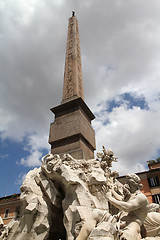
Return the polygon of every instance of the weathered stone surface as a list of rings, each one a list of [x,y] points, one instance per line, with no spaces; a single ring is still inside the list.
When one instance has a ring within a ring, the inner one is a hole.
[[[80,44],[79,37],[78,22],[74,14],[69,20],[66,53],[64,74],[63,95],[61,104],[51,109],[51,110],[55,115],[55,120],[50,126],[49,142],[51,145],[51,154],[61,154],[68,153],[76,159],[90,159],[94,158],[94,150],[96,149],[95,142],[95,133],[91,125],[91,122],[95,117],[88,107],[84,101],[83,81],[82,76],[81,56],[80,51]]]
[[[149,205],[149,213],[148,213],[146,218],[144,222],[144,226],[146,230],[146,233],[147,237],[154,237],[159,236],[160,238],[160,220],[159,205],[154,203]]]
[[[145,237],[147,238],[143,238],[143,240],[160,240],[160,237]]]
[[[108,209],[108,202],[103,195],[101,190],[106,181],[105,173],[100,166],[100,162],[94,159],[87,161],[83,159],[81,160],[76,160],[70,155],[66,154],[61,158],[57,155],[50,154],[42,159],[42,164],[41,168],[32,170],[27,174],[26,178],[21,187],[21,200],[22,202],[21,215],[20,219],[11,221],[6,230],[1,237],[1,239],[43,239],[67,239],[71,240],[75,238],[84,222],[88,219],[94,209],[97,208],[103,210]]]
[[[2,218],[1,217],[0,215],[0,235],[1,235],[4,229],[4,223]]]
[[[71,98],[75,96],[78,96],[84,99],[83,83],[82,76],[81,56],[80,47],[79,33],[77,17],[73,16],[69,19],[68,27],[67,46],[66,51],[65,66],[64,81],[63,96],[62,100],[65,101],[69,98]]]
[[[42,158],[42,166],[38,169],[36,168],[28,173],[21,187],[21,202],[20,219],[12,220],[1,232],[0,239],[17,240],[26,240],[30,239],[47,240],[75,240],[73,239],[82,240],[117,240],[115,239],[137,240],[141,239],[140,228],[144,221],[147,214],[148,204],[144,195],[139,191],[140,181],[137,175],[134,174],[128,175],[128,185],[122,185],[117,180],[118,173],[110,170],[111,163],[115,158],[109,149],[107,152],[103,147],[103,154],[97,154],[102,159],[78,160],[74,159],[71,155],[65,154],[61,157],[58,155],[48,154]],[[146,239],[158,239],[158,231],[154,236]],[[117,208],[117,214],[113,213],[113,206]]]
[[[51,145],[51,154],[63,154],[68,153],[77,159],[90,159],[94,158],[95,142],[95,133],[91,125],[91,122],[95,117],[81,98],[77,98],[73,100],[62,104],[58,106],[51,109],[51,110],[55,115],[55,119],[53,123],[51,123],[50,127],[49,142]]]

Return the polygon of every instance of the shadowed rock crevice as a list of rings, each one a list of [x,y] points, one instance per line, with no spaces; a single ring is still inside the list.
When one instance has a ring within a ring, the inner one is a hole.
[[[63,240],[67,240],[66,235],[66,231],[63,223],[63,219],[64,215],[63,214],[63,210],[61,206],[61,208],[57,208],[52,205],[53,204],[48,203],[48,212],[49,228],[49,233],[47,238],[45,239],[48,240],[59,240],[59,239]]]

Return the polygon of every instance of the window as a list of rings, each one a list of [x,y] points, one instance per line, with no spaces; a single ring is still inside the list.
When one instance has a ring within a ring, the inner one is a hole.
[[[18,218],[19,217],[19,213],[20,207],[18,206],[16,206],[15,211],[15,218]]]
[[[154,195],[152,196],[154,204],[155,203],[160,204],[160,194],[156,194],[158,195]]]
[[[158,177],[150,177],[152,178],[148,178],[149,185],[150,187],[154,187],[159,185],[159,181]]]
[[[6,209],[5,211],[4,218],[7,218],[9,214],[9,209]]]

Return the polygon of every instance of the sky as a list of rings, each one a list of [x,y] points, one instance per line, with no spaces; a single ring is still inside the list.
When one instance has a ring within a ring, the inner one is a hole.
[[[118,170],[121,175],[132,172],[147,171],[147,160],[155,159],[160,156],[160,51],[160,1],[154,0],[114,0],[22,0],[1,0],[0,9],[0,165],[0,197],[20,192],[19,188],[28,170],[41,166],[41,157],[51,151],[48,141],[50,123],[54,121],[54,115],[49,109],[60,104],[62,99],[62,94],[68,21],[73,9],[79,22],[80,39],[85,97],[85,101],[96,117],[92,124],[95,131],[97,151],[102,152],[102,145],[113,150],[119,161],[113,164],[113,170]]]

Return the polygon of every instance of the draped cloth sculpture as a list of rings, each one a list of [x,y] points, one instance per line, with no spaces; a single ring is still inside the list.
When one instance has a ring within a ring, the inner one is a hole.
[[[159,205],[154,203],[149,205],[149,211],[146,218],[144,222],[144,226],[146,230],[148,238],[149,237],[154,237],[159,236],[160,238],[160,220]]]

